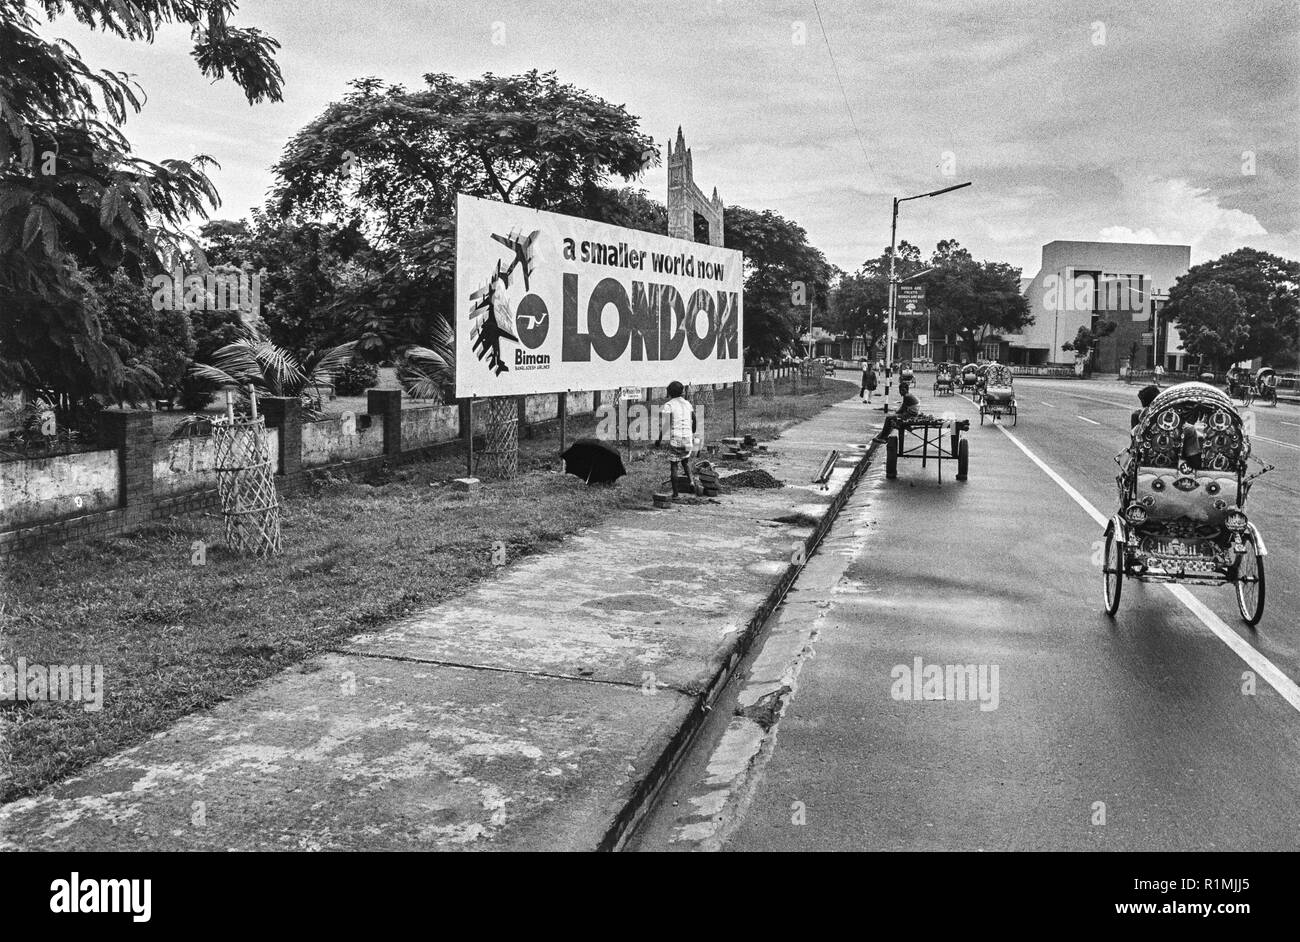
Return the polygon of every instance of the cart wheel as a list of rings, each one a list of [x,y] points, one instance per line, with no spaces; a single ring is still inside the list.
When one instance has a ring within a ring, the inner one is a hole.
[[[1254,626],[1258,624],[1262,617],[1265,601],[1265,576],[1263,559],[1258,555],[1253,538],[1247,535],[1245,539],[1245,550],[1239,558],[1234,569],[1234,586],[1240,615],[1248,625]]]
[[[1106,535],[1103,562],[1103,591],[1106,615],[1113,617],[1119,606],[1124,574],[1124,544],[1116,539],[1115,529],[1111,529]]]
[[[956,479],[959,481],[967,481],[969,460],[968,449],[968,440],[961,440],[957,450],[957,472]]]
[[[886,441],[886,478],[893,479],[897,477],[898,447],[896,437],[892,436]]]
[[[1014,408],[1011,413],[1013,420],[1013,427],[1017,426],[1018,420],[1018,408]]]

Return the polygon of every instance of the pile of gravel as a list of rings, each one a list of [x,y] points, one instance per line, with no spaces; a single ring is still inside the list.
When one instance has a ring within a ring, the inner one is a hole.
[[[752,469],[719,477],[719,484],[725,488],[780,488],[785,487],[784,483],[762,469]]]

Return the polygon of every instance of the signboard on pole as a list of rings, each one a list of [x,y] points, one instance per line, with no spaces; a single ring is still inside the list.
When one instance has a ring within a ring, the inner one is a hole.
[[[925,309],[925,288],[921,285],[897,285],[897,310],[900,315],[910,315],[923,313]]]
[[[1150,331],[1145,331],[1140,336],[1140,345],[1145,346],[1153,346],[1154,342],[1154,332]]]
[[[492,397],[579,390],[664,386],[675,379],[685,384],[738,382],[743,375],[743,257],[740,252],[458,194],[455,298],[456,396]]]

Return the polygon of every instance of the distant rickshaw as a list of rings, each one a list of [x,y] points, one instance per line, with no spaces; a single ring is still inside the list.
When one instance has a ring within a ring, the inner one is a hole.
[[[994,362],[988,365],[983,376],[983,388],[979,401],[981,426],[986,415],[995,423],[1007,416],[1011,416],[1013,427],[1018,422],[1018,411],[1013,386],[1013,375],[1010,366]]]
[[[1262,403],[1276,407],[1278,403],[1277,392],[1278,379],[1274,369],[1267,367],[1261,367],[1255,374],[1253,384],[1255,397]]]
[[[972,363],[966,363],[961,366],[957,379],[960,386],[960,390],[964,393],[974,394],[978,378],[978,367]]]
[[[1255,385],[1248,370],[1234,365],[1228,370],[1225,380],[1225,386],[1227,394],[1230,399],[1236,399],[1248,406],[1252,404],[1255,397]]]
[[[936,376],[933,389],[934,396],[952,396],[955,392],[954,388],[953,367],[944,361],[936,366]]]

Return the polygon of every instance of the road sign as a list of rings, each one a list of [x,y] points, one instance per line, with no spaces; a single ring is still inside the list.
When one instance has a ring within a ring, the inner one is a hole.
[[[922,313],[925,309],[925,287],[920,285],[898,285],[897,290],[897,303],[899,312],[903,314],[915,314]]]
[[[919,334],[917,340],[918,344],[923,347],[928,346],[928,335],[924,334]]]
[[[1141,346],[1152,346],[1154,343],[1154,335],[1152,331],[1142,332],[1140,339]]]

